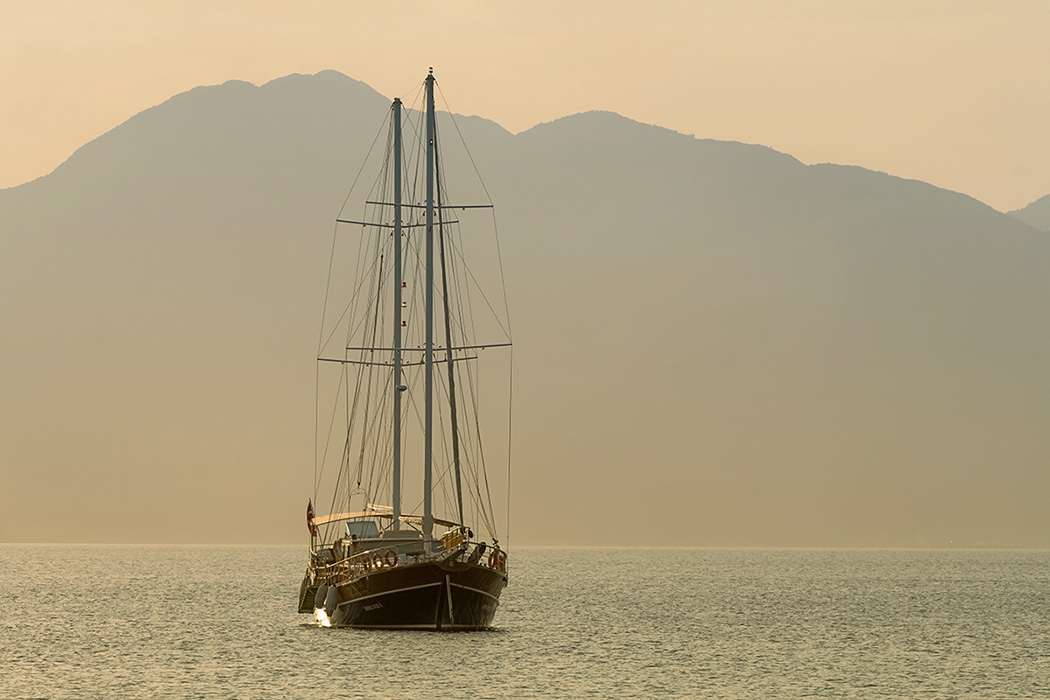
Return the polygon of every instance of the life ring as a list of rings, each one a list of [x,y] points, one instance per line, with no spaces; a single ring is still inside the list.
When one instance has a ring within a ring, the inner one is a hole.
[[[387,550],[384,555],[384,560],[387,566],[391,568],[395,567],[398,562],[398,558],[396,554],[393,550]]]
[[[382,555],[377,552],[372,556],[372,564],[373,568],[378,569],[383,566],[383,559]]]

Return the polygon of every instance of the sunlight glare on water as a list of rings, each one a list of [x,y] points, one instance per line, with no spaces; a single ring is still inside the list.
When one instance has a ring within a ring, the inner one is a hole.
[[[1050,697],[1050,551],[996,551],[516,549],[493,632],[453,633],[358,630],[320,627],[312,616],[295,612],[306,555],[303,547],[0,545],[0,698],[143,698],[516,698],[995,698]]]

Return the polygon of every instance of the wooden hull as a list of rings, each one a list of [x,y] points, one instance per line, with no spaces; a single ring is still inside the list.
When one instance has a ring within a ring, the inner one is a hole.
[[[332,626],[381,629],[473,630],[490,628],[499,603],[499,596],[507,582],[503,573],[481,565],[446,568],[431,562],[380,569],[336,586],[339,601],[329,618]]]

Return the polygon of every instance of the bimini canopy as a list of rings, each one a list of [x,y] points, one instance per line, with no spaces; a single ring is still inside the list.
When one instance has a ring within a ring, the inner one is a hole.
[[[314,526],[321,526],[329,523],[364,518],[377,518],[392,519],[393,516],[392,510],[380,510],[374,511],[370,511],[338,513],[315,517],[313,521]],[[422,516],[402,514],[401,521],[414,524],[422,524]],[[435,518],[434,523],[440,525],[447,527],[457,527],[461,523]]]

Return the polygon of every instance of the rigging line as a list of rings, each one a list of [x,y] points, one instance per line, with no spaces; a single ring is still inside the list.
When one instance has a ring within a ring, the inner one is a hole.
[[[368,270],[370,274],[366,275],[359,275],[361,280],[354,292],[347,307],[347,312],[351,311],[345,330],[346,335],[343,344],[343,358],[347,357],[346,347],[350,345],[350,340],[357,332],[359,327],[368,320],[367,312],[375,299],[370,296],[365,304],[361,290],[367,281],[371,287],[375,287],[377,278],[381,279],[382,273],[383,235],[377,232],[372,238],[368,248],[366,252],[373,261]],[[364,313],[357,319],[357,308],[363,305]],[[342,323],[343,316],[340,316],[339,323],[333,331],[337,330]],[[370,253],[373,249],[375,251],[374,255]]]
[[[337,325],[330,337],[334,336],[334,332],[341,326],[347,313],[349,314],[345,331],[345,337],[342,346],[343,356],[346,356],[346,349],[350,344],[350,340],[369,319],[368,311],[377,300],[378,295],[365,294],[361,293],[367,282],[368,286],[374,289],[376,279],[382,275],[382,257],[386,251],[383,244],[385,237],[383,233],[378,233],[373,236],[368,248],[363,254],[368,254],[373,260],[368,270],[368,276],[361,275],[361,281],[353,292],[351,299],[347,306],[347,311],[341,316]],[[364,312],[359,316],[357,311],[360,306]]]
[[[506,513],[506,527],[505,531],[506,539],[506,543],[509,547],[510,537],[511,505],[511,487],[512,427],[513,423],[512,419],[513,405],[513,346],[510,351],[510,363],[508,385],[508,416],[507,439],[508,448],[507,451],[507,490]]]
[[[471,437],[471,447],[474,454],[474,459],[470,461],[472,472],[474,488],[480,499],[481,487],[479,471],[487,477],[487,469],[484,458],[483,443],[480,426],[480,376],[478,367],[464,367],[463,370],[466,374],[468,390],[471,398],[470,404],[474,426],[474,430],[468,433]],[[491,532],[495,530],[491,507],[487,510],[479,499],[477,505],[482,518],[489,527]]]
[[[470,315],[463,313],[462,300],[459,298],[459,313],[455,318],[457,330],[465,336],[473,338],[477,337],[470,299],[469,288],[459,296],[467,296]],[[450,237],[449,242],[452,248],[459,258],[478,291],[488,306],[492,317],[509,341],[510,339],[508,328],[504,328],[499,317],[488,300],[480,284],[473,275],[460,248],[456,246],[454,241]],[[453,263],[450,268],[454,277],[454,286],[459,287],[464,286],[458,282],[457,268]],[[472,331],[468,333],[462,320],[469,317]]]
[[[453,346],[454,350],[471,348],[486,349],[504,344],[498,343],[491,343],[479,340],[479,336],[473,312],[472,296],[470,286],[463,283],[463,277],[453,254],[449,260],[449,272],[453,280],[451,287],[461,291],[453,299],[456,305],[454,318],[457,330],[465,340],[463,345],[457,348]],[[450,235],[448,242],[454,252],[458,252],[456,239]]]
[[[497,252],[497,257],[500,271],[500,275],[507,325],[505,329],[483,290],[464,260],[468,273],[474,281],[486,303],[489,307],[508,340],[512,340],[509,307],[509,302],[506,291],[506,283],[499,236],[494,207],[492,211],[493,229]],[[492,204],[491,196],[462,134],[454,115],[445,98],[438,83],[438,91],[469,159],[490,204]]]
[[[339,399],[342,393],[343,384],[341,380],[338,385],[338,391],[334,403],[331,418],[329,424],[329,428],[320,461],[321,467],[321,472],[317,476],[317,481],[319,482],[324,473],[324,468],[328,460],[328,450],[332,442],[332,436],[334,431],[335,419],[338,409],[339,403]],[[319,438],[319,396],[315,406],[315,455],[317,452],[317,441]],[[316,377],[318,386],[316,391],[319,395],[319,364],[317,367]],[[345,367],[340,372],[345,373]],[[315,485],[315,489],[320,487]],[[317,499],[315,490],[315,500]]]
[[[470,491],[471,503],[475,508],[475,516],[484,522],[487,526],[491,523],[490,514],[486,513],[483,503],[480,499],[481,485],[478,477],[477,452],[482,437],[473,431],[467,431],[460,437],[467,437],[471,453],[474,458],[468,458],[466,463],[468,467],[474,488]],[[466,375],[468,394],[471,399],[468,405],[473,412],[471,416],[479,415],[476,381],[477,367],[473,366],[456,368]],[[469,293],[457,297],[460,319],[467,319],[471,327],[474,328],[473,313],[464,313],[462,296],[467,296],[467,308],[471,309]],[[459,277],[456,265],[450,265],[450,271],[457,281]],[[454,245],[454,239],[450,238],[449,242]],[[474,337],[477,333],[473,333],[468,337]],[[458,281],[454,286],[460,285]],[[461,327],[463,322],[459,320]]]
[[[348,461],[349,443],[348,438],[344,438],[342,450],[340,456],[339,468],[332,493],[332,499],[329,508],[329,512],[337,512],[338,508],[337,503],[344,477],[348,480],[346,486],[348,493],[350,489],[348,470],[345,468]],[[337,395],[335,404],[338,408],[339,400]],[[340,394],[342,391],[342,381],[340,384]],[[326,538],[329,531],[330,530],[326,529]],[[333,413],[333,426],[334,424],[334,411]],[[344,378],[346,373],[343,372]]]
[[[492,212],[494,237],[495,237],[500,274],[507,324],[505,331],[509,340],[511,340],[511,326],[509,308],[509,301],[506,290],[506,283],[498,228],[494,208]],[[483,178],[460,130],[454,115],[445,98],[438,83],[438,91],[454,126],[482,187],[491,205],[492,199]],[[488,300],[483,290],[480,292],[488,305]],[[468,266],[468,273],[473,277]]]
[[[466,266],[465,257],[456,242],[456,236],[461,234],[461,229],[457,222],[453,222],[453,225],[448,227],[447,232],[442,228],[442,261],[443,275],[447,264],[447,269],[453,280],[452,287],[461,291],[453,300],[457,306],[457,314],[455,321],[458,330],[464,337],[476,339],[478,335],[473,332],[468,334],[463,323],[462,297],[467,295],[469,303],[470,288],[461,284],[459,277],[458,269],[453,260],[448,260],[444,252],[445,240],[451,246]],[[447,198],[447,182],[444,170],[438,170],[438,199],[440,205],[442,193]],[[471,323],[471,330],[475,331],[475,327]],[[439,219],[441,216],[441,209],[439,208]],[[446,328],[446,335],[451,336]],[[447,303],[446,305],[446,315],[448,315]],[[448,285],[443,283],[447,290]],[[452,346],[451,341],[447,345]]]
[[[340,481],[345,473],[346,485],[346,502],[348,506],[352,495],[354,479],[350,456],[351,452],[353,428],[359,403],[362,369],[358,368],[356,374],[357,378],[354,385],[354,399],[352,405],[349,399],[350,393],[349,387],[350,375],[349,367],[343,377],[346,387],[344,394],[344,414],[347,426],[344,435],[344,444],[342,453],[340,457],[340,469],[336,485],[336,490],[338,494]],[[358,470],[356,483],[360,484],[360,474]],[[334,502],[332,512],[336,512]]]
[[[339,214],[341,214],[354,190],[359,179],[362,174],[381,133],[386,129],[388,132],[387,123],[392,112],[392,106],[382,121],[370,147],[348,192],[339,210]]]
[[[467,433],[471,438],[470,444],[473,451],[477,452],[481,450],[482,441],[478,421],[479,414],[478,387],[474,384],[478,381],[476,367],[465,367],[468,389],[471,400],[470,405],[476,430]],[[476,507],[478,515],[491,532],[495,530],[491,518],[492,514],[487,512],[480,498],[481,486],[478,472],[485,469],[483,455],[475,455],[480,465],[475,465],[473,460],[467,460],[473,478],[474,490],[471,494],[473,503]],[[473,326],[472,313],[469,317]],[[476,491],[478,498],[473,498]],[[453,272],[457,269],[453,266]],[[468,296],[468,308],[470,308]],[[473,441],[476,436],[477,442]]]
[[[347,402],[346,410],[347,420],[346,441],[349,446],[356,421],[359,405],[364,373],[368,369],[364,366],[357,366],[357,376],[354,387],[354,397],[352,405],[349,402],[349,385],[346,390]],[[360,467],[355,470],[357,473],[357,484],[359,488],[362,476]],[[349,452],[347,452],[346,459],[346,463],[349,481],[350,475]],[[344,373],[347,384],[349,384],[349,369]],[[348,489],[350,488],[350,484],[348,480]]]
[[[447,450],[447,438],[444,428],[443,414],[441,411],[442,402],[438,401],[435,404],[438,410],[437,422],[438,426],[438,433],[441,439],[441,443]],[[445,471],[441,472],[435,482],[443,488],[442,494],[447,498],[447,488],[442,477],[448,473],[448,462],[443,459],[439,461],[446,465]],[[423,427],[423,418],[420,414],[418,401],[411,401],[412,406],[415,411],[416,424],[422,431]],[[436,374],[437,383],[440,388],[445,389],[447,388],[440,382],[441,376]],[[422,504],[422,500],[415,505],[417,511]],[[448,397],[447,393],[443,396]]]
[[[477,516],[489,531],[496,539],[497,531],[491,501],[491,494],[488,487],[487,472],[484,467],[484,461],[483,450],[480,437],[480,426],[478,422],[479,415],[475,409],[474,416],[478,440],[476,447],[481,454],[480,459],[481,464],[480,471],[469,459],[467,464],[471,467],[477,496],[475,499],[474,492],[470,494],[477,509]],[[477,474],[479,470],[485,478],[486,494],[489,504],[487,509],[481,495],[481,484]],[[447,446],[446,437],[442,431],[442,443]],[[438,384],[443,389],[448,389],[442,384]],[[448,396],[447,391],[444,396]]]
[[[364,459],[368,435],[368,415],[373,392],[373,383],[375,372],[369,371],[367,379],[366,397],[364,407],[365,417],[362,422],[361,444],[358,462],[358,470],[363,469]],[[374,347],[379,324],[379,311],[381,304],[383,277],[382,273],[384,257],[381,252],[380,257],[379,271],[376,282],[377,289],[370,344]],[[367,354],[369,358],[373,358],[375,353],[373,351]]]
[[[507,293],[500,240],[495,211],[492,209],[493,228],[497,251],[497,255],[500,271],[500,277],[503,295],[505,311],[505,316],[507,323],[508,340],[513,343],[512,336],[511,315],[509,309],[509,299]]]
[[[363,461],[360,457],[355,468],[351,466],[350,453],[358,409],[360,405],[362,387],[365,389],[364,416],[361,422],[361,450],[364,450],[368,425],[367,414],[371,399],[372,373],[364,374],[366,368],[360,367],[357,372],[352,407],[349,402],[349,387],[346,392],[347,400],[346,414],[347,418],[347,428],[345,436],[345,461],[347,475],[346,488],[346,502],[349,507],[354,488],[355,480],[359,489],[363,473]],[[382,284],[384,255],[382,233],[377,233],[373,238],[377,255],[372,259],[378,261],[372,265],[370,279],[376,290],[380,289]],[[348,323],[345,347],[357,331],[357,327],[365,322],[369,316],[363,315],[357,324]],[[374,186],[381,186],[386,180],[386,168],[383,168]],[[374,300],[377,314],[379,305],[379,291],[376,296],[365,305],[365,310],[371,307]],[[363,300],[355,291],[354,299],[358,304]],[[352,471],[356,474],[356,480],[350,476]],[[376,324],[373,318],[373,335]],[[387,152],[389,156],[389,137]],[[348,355],[344,349],[343,357]],[[349,373],[345,376],[349,381]]]
[[[402,103],[415,104],[420,100],[420,96],[425,88],[425,81],[420,83],[418,87],[415,90],[415,98],[411,103],[407,99],[408,95],[414,91],[411,88],[397,98],[402,100]]]
[[[487,471],[485,467],[484,449],[483,444],[480,438],[481,432],[480,423],[480,419],[475,411],[475,429],[479,437],[478,448],[482,468],[481,471],[484,481],[489,514],[493,517],[491,533],[495,539],[497,535],[494,519],[496,515],[492,504],[491,491]]]
[[[463,336],[476,342],[479,337],[473,317],[472,310],[470,287],[462,283],[462,277],[459,271],[459,266],[455,264],[454,255],[449,263],[449,270],[453,280],[453,288],[461,291],[454,299],[456,306],[456,315],[455,320],[459,331]],[[447,241],[454,251],[458,250],[456,238],[450,235]],[[464,297],[466,297],[467,309],[471,311],[468,315],[464,308]],[[460,252],[460,259],[464,259]],[[468,324],[470,331],[467,330]]]
[[[386,118],[384,117],[362,162],[358,172],[355,177],[339,210],[337,216],[342,213],[362,174],[381,133],[382,133],[389,117],[389,112]],[[322,322],[319,336],[323,339],[323,318],[325,317],[331,282],[332,271],[334,266],[334,253],[338,230],[338,224],[333,224],[333,232],[332,251],[326,283],[326,288],[322,311]]]
[[[423,125],[425,117],[425,108],[422,103],[425,86],[418,93],[416,97],[403,112],[403,125],[409,126],[411,133],[421,140],[416,143],[422,143],[421,135],[424,130]],[[420,152],[418,149],[412,148],[413,154],[418,160]]]
[[[446,356],[447,362],[450,424],[456,483],[459,522],[463,523],[463,506],[461,478],[460,456],[455,387],[455,372],[452,351],[447,351]],[[445,249],[445,234],[443,226],[442,193],[443,179],[439,173],[437,190],[438,220],[438,234],[440,251],[442,294],[445,322],[446,346],[452,348],[454,344],[451,332],[451,322],[449,308],[449,295]],[[439,140],[436,124],[434,130],[434,170],[440,173],[438,144]]]
[[[318,356],[320,355],[324,346],[324,319],[327,315],[327,308],[329,296],[331,289],[331,279],[334,266],[336,245],[338,230],[338,224],[333,224],[332,242],[328,272],[322,309],[321,322],[319,330],[318,349]]]
[[[411,181],[414,187],[418,187],[419,175],[423,159],[421,155],[424,151],[423,147],[424,139],[422,125],[425,113],[415,107],[423,102],[421,95],[417,93],[417,97],[410,108],[403,110],[403,132],[406,125],[415,140],[415,147],[405,149],[406,164],[410,163],[414,165],[415,174],[407,179]],[[406,168],[404,172],[408,173],[410,169]],[[407,160],[411,155],[412,161]],[[410,200],[415,201],[414,195]],[[405,139],[406,143],[412,139]]]
[[[503,332],[505,337],[512,342],[510,331],[510,327],[509,314],[507,317],[507,326],[504,327],[502,320],[493,307],[482,287],[474,275],[462,254],[455,246],[453,249],[459,256],[468,275],[473,282],[475,287],[490,310],[492,317]],[[497,251],[498,249],[498,235],[497,237]],[[501,266],[501,279],[503,274]]]
[[[349,320],[346,333],[346,341],[343,346],[344,350],[348,349],[350,340],[361,328],[368,318],[365,314],[355,321],[356,313],[350,313],[350,309],[362,304],[361,291],[367,282],[373,281],[377,273],[381,274],[380,266],[382,261],[378,258],[385,254],[384,240],[390,239],[389,234],[380,233],[376,234],[375,249],[377,253],[377,259],[370,268],[371,275],[366,279],[362,278],[340,317],[333,325],[333,329],[324,343],[324,347],[328,346],[335,334],[349,314]],[[374,303],[378,303],[378,299],[381,295],[381,289],[374,296],[370,296],[364,304],[366,309],[371,308]]]
[[[380,449],[387,447],[386,433],[383,429],[386,425],[380,422],[386,415],[388,407],[388,397],[392,392],[386,390],[391,387],[387,382],[383,382],[379,403],[375,412],[372,417],[368,432],[371,437],[372,451],[370,472],[366,491],[372,494],[371,501],[378,502],[379,484],[384,480],[385,470],[380,466],[380,472],[377,479],[376,474],[377,466],[386,462],[380,459]],[[364,442],[362,448],[362,457],[364,456]],[[392,378],[392,372],[387,376]]]
[[[351,341],[369,320],[369,312],[376,300],[375,295],[361,293],[361,289],[368,283],[368,287],[373,288],[377,277],[381,277],[382,256],[384,252],[379,238],[382,234],[377,234],[374,246],[370,244],[366,253],[370,253],[375,250],[375,261],[369,269],[367,277],[363,275],[361,283],[347,304],[347,310],[338,320],[329,341],[335,336],[335,331],[344,328],[344,336],[341,351],[343,359],[348,357],[346,349],[351,345]],[[345,328],[343,324],[345,318]]]
[[[479,368],[475,366],[468,366],[462,368],[466,375],[468,392],[470,397],[470,406],[475,415],[479,415],[480,399],[480,383]],[[466,294],[466,306],[464,311],[462,295],[458,300],[460,305],[460,318],[465,320],[469,323],[472,335],[477,336],[474,306],[471,302],[471,295]],[[459,277],[457,267],[453,265],[453,272]],[[477,436],[478,443],[482,442],[480,432]]]
[[[338,412],[339,400],[339,395],[337,395],[333,408],[332,416],[322,458],[322,471],[320,476],[323,478],[324,470],[329,461],[328,453],[332,443],[332,437],[334,432],[335,418]],[[336,473],[336,478],[333,493],[333,500],[331,506],[334,509],[335,497],[339,491],[339,484],[342,478],[343,472],[343,454],[346,448],[344,443],[343,452],[341,454],[339,467]],[[342,391],[342,381],[338,386],[340,395]]]
[[[358,276],[361,280],[357,287],[352,293],[350,299],[344,308],[338,319],[334,323],[332,329],[327,338],[323,338],[324,323],[322,318],[322,339],[319,343],[318,358],[328,345],[341,326],[342,322],[349,314],[352,321],[354,314],[351,313],[351,309],[356,307],[361,289],[365,286],[365,283],[371,280],[374,276],[375,267],[378,263],[378,260],[372,264],[370,271],[374,274],[367,279],[359,272]],[[347,334],[352,335],[356,332],[362,321],[358,321],[355,325],[348,326]],[[359,257],[364,256],[359,251]]]
[[[324,337],[324,325],[323,320],[326,315],[327,301],[322,319],[318,356],[331,340],[343,320],[352,309],[356,309],[361,287],[365,284],[367,276],[364,272],[362,263],[369,258],[373,260],[373,269],[376,261],[375,256],[367,256],[362,253],[367,236],[361,236],[358,241],[358,249],[356,277],[360,282],[354,290],[343,312],[335,323],[332,332],[325,341]],[[389,124],[387,131],[386,156],[383,160],[383,164],[370,192],[376,192],[376,187],[383,187],[389,176],[389,156],[391,149],[393,122],[389,119],[385,119],[383,125]],[[354,188],[374,147],[382,130],[382,126],[373,141],[365,160],[354,182]],[[334,263],[335,240],[333,240],[333,250],[329,273],[329,279],[326,289],[326,300],[331,286],[331,267]],[[352,192],[352,187],[339,211],[337,218],[341,215]],[[348,329],[348,335],[352,335],[357,329],[351,325]],[[380,240],[377,233],[376,244],[378,249]]]
[[[351,476],[349,468],[349,464],[351,443],[349,431],[345,438],[342,452],[340,456],[340,468],[333,491],[333,497],[331,506],[329,512],[337,512],[340,510],[336,504],[340,491],[340,487],[345,479],[346,500],[348,503],[352,491]]]
[[[465,369],[476,431],[469,433],[472,437],[476,436],[477,441],[471,445],[477,451],[476,458],[478,465],[471,465],[473,469],[474,486],[480,500],[481,485],[478,473],[480,471],[487,476],[486,466],[484,461],[479,419],[480,414],[479,407],[480,377],[475,367],[466,367]],[[483,504],[478,502],[478,509],[487,525],[493,522],[490,518],[495,515],[486,512]],[[468,318],[473,329],[474,320],[470,298],[468,293],[467,300]],[[490,532],[494,530],[494,527],[490,527]]]
[[[459,509],[462,509],[462,488],[459,480],[459,476],[457,473],[457,495],[456,504]],[[448,385],[438,383],[443,392],[443,398],[450,399],[450,394],[448,390]],[[447,455],[448,442],[448,438],[443,429],[441,434],[442,440],[442,444],[445,448]],[[468,457],[466,462],[469,469],[473,469],[473,465]],[[460,517],[460,524],[465,523],[464,517]],[[445,502],[449,506],[448,510],[452,510],[451,503]],[[455,460],[449,465],[455,467]],[[446,469],[443,475],[448,475],[448,469]],[[440,427],[444,428],[443,421]],[[444,490],[447,498],[447,489]],[[467,495],[474,496],[473,492]],[[446,485],[442,482],[443,487]]]
[[[435,481],[443,486],[442,493],[444,499],[445,513],[454,511],[456,504],[449,494],[445,483],[453,466],[451,462],[443,460],[444,467],[437,476]],[[462,517],[459,522],[461,524],[466,524]]]
[[[408,408],[412,409],[411,415],[415,417],[416,421],[416,427],[422,430],[423,426],[423,418],[420,412],[419,402],[415,398],[416,391],[413,390],[418,387],[422,380],[421,377],[422,373],[418,370],[412,373],[415,375],[410,391],[405,393],[409,393],[406,410],[406,417],[408,413]],[[417,505],[417,507],[423,502],[421,501]]]
[[[471,294],[468,286],[462,284],[458,266],[454,264],[454,259],[449,268],[454,281],[453,286],[458,289],[463,289],[463,292],[456,297],[457,309],[457,325],[460,332],[464,337],[476,342],[478,335],[472,309]],[[449,237],[449,243],[455,252],[457,248],[455,238]],[[464,309],[464,297],[466,297],[466,309]],[[469,334],[467,330],[468,321],[470,329]]]
[[[448,465],[447,457],[449,453],[449,432],[446,424],[444,411],[449,396],[447,384],[443,382],[444,378],[439,371],[434,377],[434,386],[436,393],[434,404],[436,414],[435,419],[436,426],[433,434],[439,437],[439,441],[435,441],[432,450],[435,457],[434,461]],[[447,485],[438,477],[434,482],[442,487],[442,494],[447,500],[448,494]],[[440,459],[436,459],[439,455]]]
[[[403,425],[407,424],[413,412],[416,418],[417,425],[421,425],[422,420],[419,415],[419,408],[418,403],[415,398],[422,376],[421,371],[415,370],[416,371],[406,372],[404,378],[405,385],[409,387],[402,405],[402,413],[401,417]],[[411,443],[407,442],[403,445],[402,458],[402,463],[407,464],[413,461],[411,451]]]
[[[435,84],[437,85],[439,94],[449,116],[465,150],[488,200],[488,203],[492,204],[492,199],[478,168],[463,136],[453,113],[444,96],[439,84],[435,79]]]
[[[362,235],[357,237],[357,256],[355,260],[352,290],[343,311],[333,325],[332,331],[325,343],[325,348],[342,326],[344,319],[348,319],[346,329],[348,335],[354,332],[358,309],[361,303],[361,289],[366,283],[374,278],[374,267],[377,256],[370,254],[374,246],[378,245],[378,231],[373,235]],[[372,260],[370,269],[365,261]]]
[[[459,301],[459,317],[469,322],[471,331],[470,338],[477,338],[476,324],[473,312],[473,306],[470,293],[469,295],[469,287],[467,293],[460,295]],[[468,384],[472,402],[473,411],[477,412],[479,404],[478,399],[478,395],[474,386],[476,369],[471,367],[466,367]],[[458,267],[453,265],[452,270],[457,280],[457,285],[459,285],[459,278]],[[466,311],[463,307],[463,296],[466,296]],[[464,321],[461,320],[459,324],[464,325]]]
[[[478,480],[478,472],[477,467],[469,457],[466,461],[466,465],[471,477],[473,477],[473,481],[475,488],[468,490],[468,494],[471,498],[471,504],[474,508],[475,515],[482,518],[483,520],[487,520],[483,504],[480,498],[480,484]]]
[[[340,459],[333,496],[332,510],[335,511],[335,500],[341,490],[340,484],[345,476],[346,499],[348,504],[353,492],[353,482],[349,460],[350,438],[360,398],[360,382],[355,383],[353,402],[350,401],[349,383],[350,377],[346,367],[342,369],[342,380],[339,384],[344,401],[344,414],[347,418],[347,431],[344,437],[343,453]],[[351,313],[351,318],[356,314],[351,312],[360,301],[360,287],[370,278],[375,280],[376,272],[374,263],[370,274],[365,274],[360,264],[366,257],[362,255],[368,237],[362,237],[359,241],[357,276],[360,282],[339,320],[333,327],[329,340],[338,330],[346,314]],[[349,323],[346,331],[350,336],[355,332],[354,328],[355,324]],[[376,249],[380,247],[381,240],[377,235],[374,239]],[[334,426],[334,412],[333,423],[330,427],[328,444],[330,444],[331,430]],[[336,406],[340,402],[337,393]],[[322,350],[326,343],[321,341]],[[341,390],[345,383],[346,391]],[[325,456],[325,464],[329,460]]]
[[[459,259],[466,270],[466,274],[461,273],[458,265],[453,264],[453,270],[457,279],[457,285],[465,290],[459,301],[460,305],[459,313],[463,324],[469,324],[472,337],[478,338],[476,317],[473,311],[473,295],[469,277],[471,273],[461,241],[452,241],[455,254]],[[474,280],[474,285],[478,290],[484,296],[479,284]],[[495,320],[499,320],[493,311],[492,315]]]
[[[313,476],[313,493],[312,500],[317,500],[317,495],[319,490],[318,479],[318,463],[319,451],[318,447],[319,439],[319,419],[320,413],[319,409],[320,397],[320,383],[319,378],[320,372],[320,368],[319,364],[315,364],[315,405],[314,438],[314,453]]]

